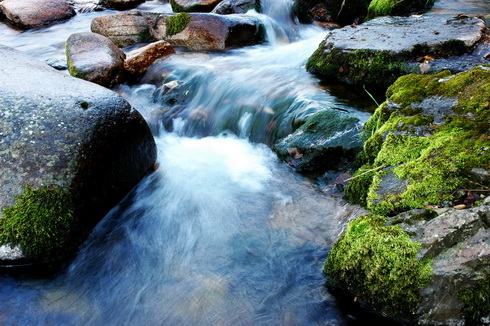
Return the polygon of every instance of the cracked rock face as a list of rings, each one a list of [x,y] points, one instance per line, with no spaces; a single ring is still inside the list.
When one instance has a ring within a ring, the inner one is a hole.
[[[139,113],[117,94],[101,86],[66,75],[20,52],[4,46],[0,46],[0,140],[0,209],[15,204],[17,196],[21,195],[27,185],[36,189],[45,186],[67,190],[73,199],[74,215],[81,233],[87,232],[145,176],[156,160],[156,148],[149,127]]]
[[[417,210],[402,214],[392,218],[405,231],[411,235],[412,240],[422,243],[422,248],[419,252],[419,259],[427,258],[432,259],[432,279],[428,286],[421,291],[422,300],[418,308],[419,322],[424,325],[465,325],[465,321],[462,311],[464,304],[459,297],[462,291],[469,289],[472,291],[478,287],[478,281],[485,279],[490,271],[490,197],[486,197],[477,207],[463,210],[458,210],[451,208],[440,209],[437,217],[430,219],[419,219],[422,210]]]

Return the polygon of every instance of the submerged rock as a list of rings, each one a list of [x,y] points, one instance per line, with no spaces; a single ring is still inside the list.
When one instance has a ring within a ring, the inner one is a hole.
[[[145,73],[150,66],[157,60],[168,56],[176,53],[172,46],[168,42],[162,41],[158,41],[132,51],[128,53],[124,62],[124,66],[127,71],[132,74],[139,75]]]
[[[423,66],[411,64],[425,57],[429,58],[446,57],[450,55],[461,55],[471,50],[484,37],[485,24],[481,19],[467,16],[449,17],[445,16],[417,17],[386,17],[378,18],[357,26],[349,26],[331,31],[307,62],[307,70],[324,78],[335,78],[352,83],[370,85],[385,88],[394,82],[397,78],[410,72],[421,73],[425,71]]]
[[[169,0],[172,7],[173,12],[209,12],[213,10],[222,0]]]
[[[361,127],[357,118],[350,117],[346,114],[342,112],[331,109],[317,112],[306,119],[305,123],[300,126],[295,132],[275,143],[273,148],[280,158],[286,161],[298,171],[341,170],[345,168],[346,162],[350,162],[362,146],[359,136]]]
[[[99,34],[87,32],[72,34],[68,39],[66,45],[66,53],[69,71],[72,76],[90,81],[106,87],[112,87],[124,81],[125,73],[124,67],[125,53],[121,50],[109,39]]]
[[[70,2],[65,0],[2,0],[0,3],[0,10],[11,23],[19,27],[26,29],[41,27],[69,19],[76,14],[74,9]]]
[[[120,47],[129,45],[139,42],[148,42],[162,40],[169,42],[173,46],[187,47],[192,50],[223,50],[229,48],[253,45],[263,42],[265,37],[264,28],[259,19],[251,16],[238,14],[234,15],[225,15],[193,13],[167,14],[145,13],[134,11],[127,13],[120,13],[96,18],[92,22],[91,28],[93,32],[101,34],[109,38]]]
[[[131,190],[151,170],[156,158],[156,147],[147,123],[125,100],[115,93],[103,87],[62,73],[16,50],[0,46],[0,181],[0,245],[15,248],[19,244],[24,262],[32,262],[63,259],[74,252],[99,220]],[[3,255],[0,260],[11,258]]]

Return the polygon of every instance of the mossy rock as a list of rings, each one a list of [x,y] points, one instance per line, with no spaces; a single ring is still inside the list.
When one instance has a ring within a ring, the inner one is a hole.
[[[31,259],[40,260],[54,260],[65,256],[74,250],[73,241],[70,237],[72,230],[74,208],[69,190],[53,187],[43,187],[40,189],[34,189],[30,186],[26,186],[23,194],[17,197],[14,205],[10,207],[5,207],[0,211],[2,216],[0,219],[0,245],[20,245],[23,254]]]
[[[410,75],[399,78],[387,91],[387,101],[381,105],[367,122],[364,129],[366,141],[363,150],[359,156],[359,161],[363,164],[347,187],[346,193],[350,200],[357,203],[365,203],[371,212],[385,216],[429,205],[437,205],[452,204],[455,191],[459,189],[472,189],[488,185],[479,185],[471,171],[476,168],[490,170],[490,70],[486,67],[477,67],[469,71],[455,76],[446,71],[434,76]],[[380,185],[389,173],[407,183],[406,191],[380,196]],[[438,117],[436,123],[433,118],[439,114],[435,102],[440,101],[447,105],[449,99],[453,106],[446,109],[444,118]],[[418,131],[423,127],[429,134],[421,135]]]
[[[349,26],[331,31],[308,60],[306,66],[308,71],[328,80],[337,79],[355,84],[370,86],[374,88],[385,89],[401,76],[410,73],[422,73],[426,70],[416,62],[417,58],[441,58],[460,55],[471,51],[474,46],[481,40],[484,34],[485,24],[481,19],[469,17],[436,17],[424,16],[422,17],[381,17],[353,27]]]
[[[369,5],[368,10],[367,20],[375,18],[375,17],[392,15],[393,16],[398,16],[403,15],[409,13],[431,8],[435,1],[431,0],[372,0]]]
[[[397,226],[386,226],[384,217],[369,215],[357,219],[349,223],[345,232],[335,244],[328,256],[324,269],[330,286],[341,288],[348,291],[357,297],[362,306],[381,314],[401,320],[410,321],[421,299],[420,290],[427,285],[430,280],[431,269],[429,260],[420,261],[416,257],[421,245],[412,241],[408,235]]]
[[[165,21],[166,27],[166,34],[167,36],[171,36],[181,32],[182,31],[186,28],[188,24],[191,20],[191,17],[189,13],[180,13],[176,15],[168,17]]]

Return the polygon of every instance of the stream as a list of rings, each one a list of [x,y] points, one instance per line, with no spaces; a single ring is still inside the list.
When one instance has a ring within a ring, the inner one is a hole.
[[[24,277],[0,276],[0,325],[358,325],[391,323],[360,314],[345,307],[326,290],[322,269],[329,250],[349,220],[365,213],[361,208],[347,204],[340,198],[326,194],[320,185],[298,174],[278,159],[269,147],[275,140],[289,134],[292,125],[323,108],[339,108],[366,122],[374,105],[362,88],[322,84],[305,70],[304,64],[327,32],[316,27],[297,24],[291,14],[292,0],[262,0],[263,13],[248,12],[263,20],[267,27],[268,42],[262,45],[216,53],[191,53],[185,51],[156,63],[138,85],[122,85],[115,89],[142,113],[154,132],[158,150],[158,169],[146,178],[98,224],[73,261],[53,277]],[[55,66],[64,65],[64,43],[70,34],[89,30],[90,22],[94,17],[114,12],[82,10],[68,22],[45,28],[22,32],[0,23],[0,43],[17,48]],[[185,99],[169,107],[167,93],[170,84],[184,89]],[[139,10],[171,12],[169,3],[148,0]],[[77,0],[79,8],[88,8],[93,1]]]

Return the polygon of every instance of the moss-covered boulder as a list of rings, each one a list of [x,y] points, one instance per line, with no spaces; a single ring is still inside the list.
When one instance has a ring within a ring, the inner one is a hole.
[[[421,245],[412,241],[408,235],[398,226],[387,226],[383,217],[372,215],[368,215],[352,221],[329,253],[324,269],[330,286],[340,288],[347,291],[360,302],[362,306],[386,316],[405,321],[411,321],[419,303],[422,299],[419,291],[429,283],[431,273],[430,260],[416,258]]]
[[[64,259],[75,251],[99,220],[129,192],[151,170],[156,158],[156,148],[149,127],[140,114],[136,111],[120,96],[104,87],[62,73],[16,50],[0,46],[0,176],[0,261],[15,260],[29,263]]]
[[[374,213],[384,215],[393,215],[400,212],[429,205],[455,205],[459,203],[458,190],[488,187],[489,183],[481,185],[481,179],[472,171],[476,169],[490,170],[490,70],[486,67],[477,67],[467,72],[452,76],[448,71],[433,76],[409,75],[400,78],[387,90],[387,101],[380,106],[364,126],[366,140],[363,151],[359,158],[363,164],[347,188],[347,194],[351,200],[366,205]]]
[[[421,73],[425,72],[426,66],[417,62],[421,58],[434,58],[455,55],[461,55],[470,51],[484,36],[485,24],[481,19],[467,16],[455,17],[426,16],[420,17],[382,17],[354,27],[349,26],[331,31],[309,59],[306,65],[307,69],[325,79],[337,79],[357,84],[368,85],[384,89],[393,83],[397,78],[410,72]]]
[[[301,172],[335,170],[341,170],[347,166],[347,163],[352,161],[361,148],[362,144],[359,137],[361,126],[358,119],[350,116],[343,112],[332,109],[326,109],[310,115],[301,126],[293,133],[275,143],[273,148],[280,158],[286,161],[297,170]]]

